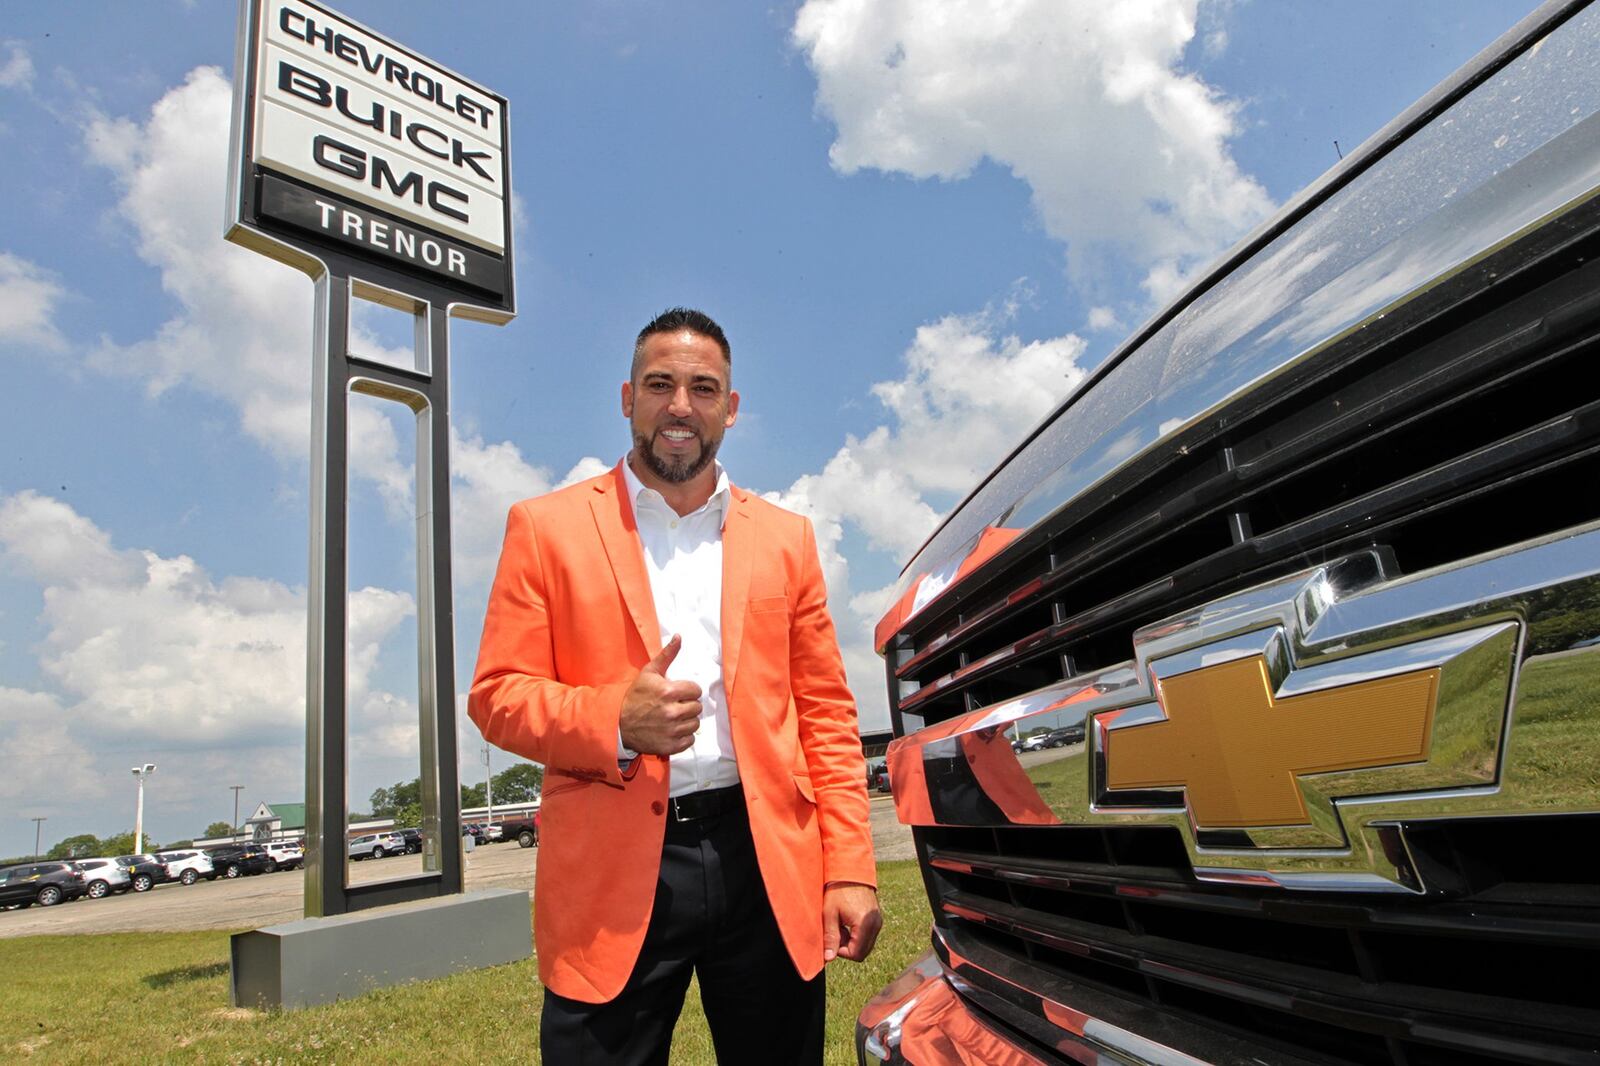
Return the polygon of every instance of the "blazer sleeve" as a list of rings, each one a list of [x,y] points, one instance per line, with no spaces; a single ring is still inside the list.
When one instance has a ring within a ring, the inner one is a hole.
[[[810,520],[803,520],[804,535],[801,550],[801,577],[790,642],[790,682],[798,720],[799,738],[815,795],[822,846],[824,882],[847,881],[876,886],[876,872],[872,844],[869,801],[865,787],[865,768],[854,699],[848,686],[837,637],[828,607],[826,589]]]
[[[489,743],[542,764],[551,772],[622,786],[624,782],[617,763],[617,738],[621,704],[631,682],[590,685],[564,683],[558,676],[545,573],[537,525],[525,501],[510,509],[502,552],[490,595],[467,712]]]

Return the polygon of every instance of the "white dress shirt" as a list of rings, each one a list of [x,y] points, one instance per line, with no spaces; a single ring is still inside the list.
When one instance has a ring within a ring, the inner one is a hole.
[[[680,517],[658,492],[642,484],[625,459],[622,466],[641,542],[663,645],[675,634],[682,635],[682,646],[665,674],[671,680],[694,680],[702,690],[700,722],[691,747],[670,757],[669,794],[673,797],[739,783],[723,680],[721,632],[722,532],[730,497],[729,482],[721,463],[714,464],[717,477],[714,491],[703,507]],[[619,753],[624,759],[634,755],[620,745]]]

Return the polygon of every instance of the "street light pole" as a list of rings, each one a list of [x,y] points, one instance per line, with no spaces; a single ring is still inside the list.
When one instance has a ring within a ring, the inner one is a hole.
[[[41,824],[48,816],[32,817],[36,827],[36,840],[34,856],[36,860],[41,857],[40,853],[41,841]]]
[[[239,807],[239,794],[244,786],[240,785],[235,785],[230,787],[234,794],[234,814],[230,837],[237,842],[239,821],[238,817]]]
[[[492,778],[491,747],[486,741],[484,748],[484,759],[486,767],[486,794],[487,812],[485,823],[487,824],[493,821]]]
[[[157,768],[155,764],[145,764],[141,767],[133,767],[132,772],[137,781],[137,798],[135,828],[135,846],[133,850],[133,854],[142,854],[142,845],[143,841],[142,826],[144,802],[144,781],[147,776],[154,773]]]

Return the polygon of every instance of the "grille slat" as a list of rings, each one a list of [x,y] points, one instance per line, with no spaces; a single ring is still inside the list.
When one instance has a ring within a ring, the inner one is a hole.
[[[1068,958],[1046,956],[1052,964],[1071,970],[1071,958],[1084,958],[1132,971],[1151,972],[1162,979],[1209,989],[1224,988],[1230,997],[1284,1010],[1302,999],[1322,1003],[1324,1021],[1336,1012],[1343,1014],[1345,1023],[1369,1032],[1393,1031],[1398,1025],[1425,1022],[1448,1029],[1468,1028],[1471,1019],[1502,1016],[1504,1011],[1534,1016],[1534,1025],[1559,1037],[1600,1037],[1600,1010],[1385,981],[1363,982],[1350,966],[1316,966],[1168,939],[1148,932],[1136,934],[1047,915],[959,891],[946,897],[943,909],[958,919],[1038,943]]]

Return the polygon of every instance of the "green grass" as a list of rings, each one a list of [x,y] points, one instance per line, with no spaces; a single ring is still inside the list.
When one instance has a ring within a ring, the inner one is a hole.
[[[475,1063],[538,1062],[537,1029],[542,992],[532,961],[372,992],[357,999],[294,1012],[262,1012],[228,1007],[229,933],[222,932],[30,937],[0,940],[0,973],[6,974],[0,1001],[0,1062],[129,1063],[176,1060],[209,1063]],[[854,1020],[859,1007],[928,946],[929,912],[920,876],[913,862],[892,862],[879,865],[885,926],[873,956],[864,964],[834,963],[828,970],[827,1062],[854,1064]],[[711,1042],[693,988],[674,1043],[673,1063],[712,1063]]]

